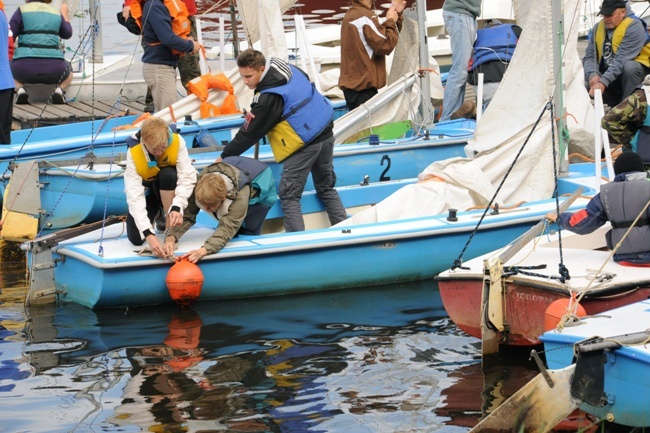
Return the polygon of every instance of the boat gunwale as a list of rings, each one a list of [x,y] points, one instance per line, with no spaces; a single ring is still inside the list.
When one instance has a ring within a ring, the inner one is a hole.
[[[235,251],[228,251],[228,245],[217,254],[205,256],[204,262],[230,259],[240,257],[262,256],[270,254],[329,248],[337,248],[348,245],[387,242],[408,239],[419,239],[424,237],[450,235],[465,233],[476,226],[473,216],[483,211],[476,210],[458,215],[459,220],[455,222],[447,221],[447,214],[442,214],[392,221],[345,226],[336,229],[338,233],[330,228],[311,230],[307,232],[327,236],[297,243],[288,241],[272,245],[257,243],[253,240],[245,239],[255,245],[248,247],[240,247]],[[57,254],[75,259],[100,269],[149,266],[153,262],[161,263],[159,258],[136,257],[105,259],[73,245],[62,243],[53,249]],[[542,200],[535,204],[536,209],[532,210],[530,215],[526,216],[507,214],[487,215],[499,219],[485,220],[478,230],[484,231],[511,226],[514,219],[518,225],[539,221],[540,216],[547,212],[544,208],[550,201]],[[263,235],[265,239],[304,236],[306,232],[293,232],[295,233],[274,233]],[[357,235],[345,232],[355,230],[361,231],[373,228],[373,233]],[[389,231],[376,232],[382,228],[399,227]],[[401,230],[399,226],[412,226]],[[427,227],[423,228],[420,223],[424,223]],[[327,235],[333,232],[335,236]],[[580,209],[579,205],[574,209]],[[204,224],[201,228],[207,228]],[[92,243],[88,241],[83,244]]]

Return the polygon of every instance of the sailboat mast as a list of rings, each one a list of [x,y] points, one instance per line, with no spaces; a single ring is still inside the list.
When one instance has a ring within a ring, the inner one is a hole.
[[[101,16],[100,1],[90,0],[89,5],[90,14],[92,22],[92,25],[97,25],[97,33],[92,36],[93,49],[91,62],[96,63],[103,63],[103,50],[102,33]]]
[[[419,123],[424,125],[424,122],[433,123],[433,108],[431,102],[430,75],[429,55],[427,37],[426,10],[426,0],[417,0],[417,13],[420,69],[419,77],[420,77],[421,94],[419,112],[422,122]]]
[[[566,98],[566,92],[563,73],[564,59],[564,15],[563,0],[553,0],[552,5],[552,28],[554,40],[553,47],[553,64],[555,81],[554,100],[556,109],[554,114],[558,120],[557,124],[559,152],[560,156],[558,176],[563,177],[568,176],[568,157],[569,131],[567,127],[565,118],[566,110],[565,104]]]

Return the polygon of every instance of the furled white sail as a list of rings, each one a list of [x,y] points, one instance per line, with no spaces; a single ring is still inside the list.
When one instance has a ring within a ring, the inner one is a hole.
[[[485,206],[495,193],[497,187],[510,167],[540,114],[554,93],[555,79],[553,71],[553,42],[551,2],[529,2],[530,10],[522,26],[523,30],[517,49],[501,85],[477,126],[475,137],[468,145],[467,150],[472,157],[451,159],[432,163],[418,178],[422,181],[415,185],[403,188],[371,209],[359,213],[342,224],[346,225],[444,213],[451,208],[462,210],[475,206]],[[550,114],[546,112],[525,147],[496,200],[500,205],[551,198],[554,187],[554,173]],[[566,85],[566,109],[570,116],[567,120],[572,140],[571,148],[582,149],[588,156],[586,142],[593,141],[593,116],[588,94],[584,86],[582,66],[577,52],[578,0],[565,0],[564,5],[564,33],[565,37],[564,78]]]

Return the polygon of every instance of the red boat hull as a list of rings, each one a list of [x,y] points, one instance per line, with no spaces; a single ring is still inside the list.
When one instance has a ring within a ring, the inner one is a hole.
[[[545,311],[552,302],[558,299],[565,299],[569,297],[567,291],[555,288],[525,284],[518,282],[507,282],[504,300],[504,321],[507,326],[506,330],[498,334],[500,344],[516,346],[529,346],[541,344],[539,338],[544,332]],[[450,318],[458,327],[471,336],[481,338],[480,318],[483,281],[479,279],[438,279],[439,289],[443,304]],[[614,308],[650,298],[650,287],[623,287],[616,291],[611,290],[601,294],[593,292],[589,297],[585,296],[580,303],[585,309],[588,315],[595,315]]]

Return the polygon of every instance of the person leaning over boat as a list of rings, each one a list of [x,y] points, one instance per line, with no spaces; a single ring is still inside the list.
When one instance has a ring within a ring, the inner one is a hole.
[[[166,228],[178,227],[183,222],[183,212],[187,206],[197,180],[197,173],[191,162],[184,139],[178,134],[173,132],[164,120],[152,116],[144,121],[140,130],[127,139],[127,163],[124,178],[126,198],[129,211],[126,224],[128,240],[135,245],[141,245],[146,241],[153,254],[160,257],[167,257],[160,242],[156,237],[153,223],[159,213],[166,215]]]
[[[64,90],[72,81],[73,76],[70,64],[65,60],[64,53],[60,46],[60,38],[69,39],[73,33],[68,14],[69,10],[67,3],[62,3],[60,12],[50,6],[51,0],[27,0],[26,4],[19,7],[13,15],[10,21],[11,30],[17,42],[11,66],[16,88],[16,104],[28,104],[29,97],[22,83],[35,84],[53,84],[57,86],[51,97],[52,104],[65,104]]]
[[[556,213],[550,213],[545,216],[550,220],[558,223],[561,228],[566,229],[578,234],[589,234],[609,221],[613,227],[606,235],[607,248],[614,249],[632,225],[639,214],[641,215],[613,256],[614,261],[625,266],[650,266],[650,210],[647,205],[650,200],[650,180],[644,166],[641,156],[634,152],[623,152],[614,162],[615,180],[600,187],[600,192],[593,197],[584,209],[574,213],[566,212],[562,213],[558,219]]]
[[[621,102],[624,98],[628,97],[650,72],[650,36],[645,22],[628,12],[625,0],[604,0],[599,13],[603,18],[592,29],[583,60],[585,79],[589,93],[592,98],[596,88],[601,90],[604,103],[612,107]]]
[[[0,144],[11,144],[11,137],[14,87],[14,83],[10,67],[9,54],[9,48],[0,50],[0,107],[3,107],[0,111]],[[0,13],[0,47],[9,47],[8,41],[9,37],[9,29],[6,16],[3,9]]]
[[[169,10],[163,0],[146,0],[143,5],[141,17],[146,17],[142,22],[142,35],[144,42],[144,53],[142,58],[143,66],[143,76],[147,85],[151,90],[155,112],[171,105],[180,99],[176,88],[176,71],[180,56],[186,53],[197,54],[201,47],[199,43],[190,38],[185,39],[177,35],[172,28],[172,18]],[[133,3],[130,8],[133,12]]]
[[[229,156],[238,156],[267,136],[276,161],[284,164],[278,193],[285,218],[284,227],[287,232],[303,231],[305,227],[300,202],[308,176],[311,172],[317,196],[324,205],[331,224],[336,224],[346,219],[347,215],[335,186],[336,180],[333,164],[333,108],[327,99],[318,92],[303,71],[277,58],[266,59],[262,53],[253,49],[246,49],[236,58],[239,72],[246,86],[255,91],[250,110],[247,114],[244,123],[235,136],[225,147],[218,161]]]
[[[647,75],[642,84],[629,96],[620,103],[608,111],[603,117],[601,123],[602,127],[608,132],[610,141],[611,142],[622,145],[626,150],[631,150],[640,154],[646,163],[650,163],[650,110],[647,110],[650,90],[650,75]]]
[[[374,11],[374,0],[351,0],[351,4],[343,19],[341,27],[341,58],[339,86],[343,91],[347,106],[350,111],[363,104],[377,94],[379,89],[386,85],[386,56],[390,54],[397,45],[403,19],[402,13],[406,5],[406,0],[393,0],[387,12],[385,21],[381,25]]]
[[[182,225],[169,229],[163,248],[165,255],[171,256],[178,241],[189,228],[195,224],[197,215],[201,209],[218,221],[218,225],[213,233],[200,248],[185,253],[182,257],[187,258],[190,262],[195,263],[206,255],[217,253],[233,238],[240,234],[249,235],[260,235],[265,216],[277,199],[275,184],[271,170],[266,164],[251,158],[237,156],[225,158],[222,162],[213,163],[202,171],[184,213]]]

